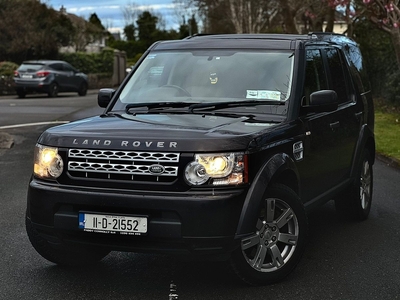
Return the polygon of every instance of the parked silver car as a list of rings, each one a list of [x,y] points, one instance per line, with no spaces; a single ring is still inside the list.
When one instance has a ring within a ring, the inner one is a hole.
[[[14,73],[14,81],[17,94],[19,98],[24,98],[27,93],[47,93],[49,97],[57,97],[59,92],[76,92],[81,96],[86,95],[88,87],[88,79],[87,75],[81,72],[65,61],[53,60],[38,60],[34,61],[24,61],[18,69]]]

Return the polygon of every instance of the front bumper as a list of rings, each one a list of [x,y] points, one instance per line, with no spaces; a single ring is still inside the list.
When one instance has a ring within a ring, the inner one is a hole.
[[[115,190],[109,189],[62,186],[32,179],[29,185],[28,196],[27,218],[42,237],[53,243],[77,243],[98,246],[120,251],[174,253],[201,254],[222,254],[232,252],[238,244],[234,237],[246,194],[247,188],[234,188],[203,191],[190,191],[185,193],[169,192]],[[148,217],[148,230],[145,236],[131,236],[85,232],[78,227],[79,223],[78,216],[80,211],[90,212],[103,214],[144,215]]]

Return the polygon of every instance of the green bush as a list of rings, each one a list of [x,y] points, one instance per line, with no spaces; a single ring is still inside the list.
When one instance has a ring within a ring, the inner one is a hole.
[[[0,76],[5,77],[13,77],[14,73],[14,72],[19,66],[16,64],[12,62],[6,61],[2,61],[4,62],[0,62]]]
[[[395,106],[400,106],[400,71],[398,70],[386,76],[386,80],[385,87],[383,94],[386,100],[390,101],[391,103],[397,105]]]
[[[362,52],[373,94],[374,97],[381,97],[385,92],[388,85],[387,78],[389,74],[394,74],[397,67],[397,63],[393,46],[390,35],[384,32],[371,22],[365,19],[360,19],[355,25],[354,31],[356,43],[359,43],[361,51]]]
[[[12,62],[6,61],[2,61],[4,62],[0,62],[0,95],[8,94],[12,94],[16,92],[15,91],[12,85],[14,72],[18,67],[18,65]]]
[[[60,54],[60,59],[68,62],[76,68],[85,73],[89,74],[106,73],[111,75],[113,72],[114,50],[110,49],[106,49],[98,53],[84,53],[80,52],[76,53],[64,53]]]
[[[134,60],[134,64],[135,63],[140,59],[143,54],[141,53],[140,53],[136,54],[136,55],[133,60]]]

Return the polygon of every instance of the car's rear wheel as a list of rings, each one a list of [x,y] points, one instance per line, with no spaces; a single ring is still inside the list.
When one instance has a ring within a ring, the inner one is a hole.
[[[25,98],[26,94],[26,92],[22,91],[17,91],[18,98]]]
[[[335,200],[336,209],[341,216],[360,221],[364,220],[368,218],[371,207],[373,187],[373,177],[372,160],[368,150],[364,149],[360,163],[357,170],[356,179],[353,185]]]
[[[83,84],[82,82],[79,88],[78,95],[81,96],[85,96],[87,94],[88,86],[84,81]]]
[[[254,233],[242,239],[240,247],[234,251],[231,257],[231,265],[238,276],[247,283],[253,285],[270,284],[281,280],[291,273],[298,263],[305,249],[308,226],[306,213],[302,204],[295,192],[286,186],[278,184],[269,188],[265,195],[265,200],[258,219]]]
[[[58,84],[56,83],[51,83],[49,87],[48,94],[49,97],[57,97],[59,90]]]
[[[64,266],[80,266],[93,264],[99,261],[109,254],[110,251],[106,249],[95,249],[91,247],[79,246],[71,246],[58,243],[52,243],[42,237],[32,225],[31,221],[26,217],[26,228],[29,239],[32,245],[39,254],[44,258],[56,264]]]

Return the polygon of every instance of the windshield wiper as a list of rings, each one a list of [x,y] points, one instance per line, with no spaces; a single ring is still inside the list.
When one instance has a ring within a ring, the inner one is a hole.
[[[193,110],[196,109],[208,108],[212,108],[212,110],[216,110],[226,108],[245,106],[267,105],[283,105],[286,103],[283,101],[269,101],[251,100],[247,100],[245,101],[221,102],[198,103],[193,104],[189,106],[189,112],[193,113]]]
[[[140,103],[133,103],[129,104],[125,107],[125,111],[128,112],[129,112],[130,109],[135,108],[143,107],[147,107],[148,110],[156,108],[177,108],[186,107],[192,105],[193,105],[193,103],[183,102],[158,102],[152,103],[147,102],[144,102]]]

